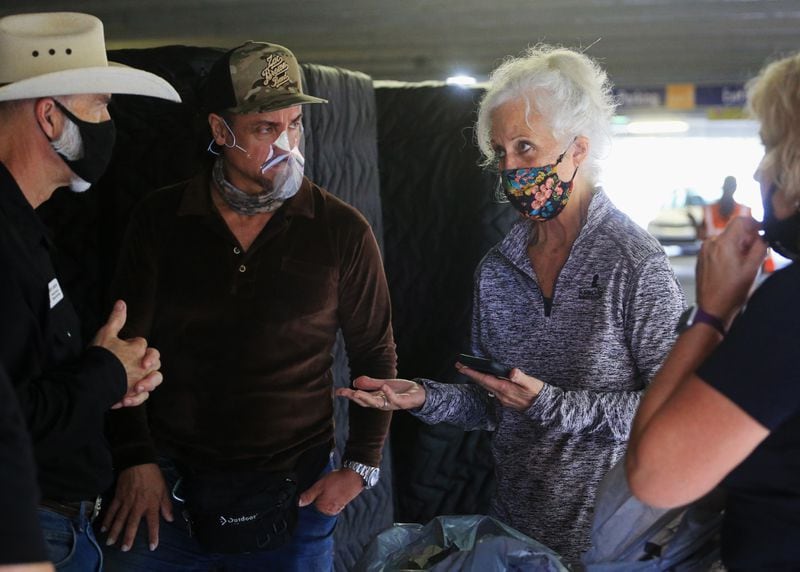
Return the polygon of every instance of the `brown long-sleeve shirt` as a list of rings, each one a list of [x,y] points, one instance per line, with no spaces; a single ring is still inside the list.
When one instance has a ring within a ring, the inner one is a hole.
[[[333,441],[332,350],[339,327],[343,332],[352,376],[395,377],[396,363],[388,289],[377,244],[368,223],[357,210],[306,180],[297,195],[279,209],[245,253],[212,203],[207,171],[186,183],[158,191],[143,201],[130,223],[112,292],[129,303],[125,335],[140,335],[161,352],[164,381],[143,407],[113,412],[108,426],[117,469],[154,461],[157,451],[197,470],[290,470],[304,451]],[[352,406],[345,457],[377,467],[390,418],[389,413]]]

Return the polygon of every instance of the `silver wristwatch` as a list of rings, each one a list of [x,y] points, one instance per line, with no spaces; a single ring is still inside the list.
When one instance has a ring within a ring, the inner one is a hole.
[[[343,468],[349,469],[359,474],[362,478],[365,488],[369,489],[375,486],[378,482],[380,475],[380,468],[370,466],[354,461],[345,460],[342,464]]]

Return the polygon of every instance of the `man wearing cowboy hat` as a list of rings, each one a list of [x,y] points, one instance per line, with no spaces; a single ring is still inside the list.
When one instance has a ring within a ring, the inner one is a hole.
[[[3,469],[3,479],[0,491],[0,505],[5,513],[14,517],[0,519],[0,572],[53,572],[52,564],[45,562],[48,558],[38,521],[37,511],[38,493],[35,483],[36,474],[29,433],[17,403],[15,392],[2,367],[0,367],[0,450],[0,465]]]
[[[45,533],[48,556],[60,570],[100,570],[101,556],[90,526],[98,495],[112,482],[111,459],[103,433],[107,410],[141,404],[161,381],[159,354],[142,339],[121,340],[117,334],[126,321],[126,305],[118,300],[107,323],[98,332],[88,349],[81,340],[78,318],[56,275],[50,256],[51,247],[46,230],[34,210],[50,198],[57,187],[68,186],[77,191],[85,190],[101,176],[110,157],[115,131],[107,109],[111,93],[149,95],[179,102],[179,96],[167,82],[147,72],[107,63],[102,24],[96,17],[75,13],[14,14],[0,19],[0,199],[0,363],[7,370],[32,437],[41,494],[39,521]]]
[[[129,302],[128,334],[145,336],[161,349],[167,382],[144,406],[112,413],[110,427],[119,477],[114,498],[103,521],[111,546],[105,552],[106,570],[163,571],[220,567],[239,570],[331,570],[333,555],[333,529],[339,512],[364,489],[375,484],[390,412],[350,407],[349,435],[341,468],[334,468],[330,457],[333,445],[332,354],[338,328],[342,330],[352,373],[395,377],[396,362],[387,285],[375,237],[362,214],[303,177],[302,106],[326,102],[302,92],[300,67],[288,48],[272,44],[249,41],[223,55],[209,72],[207,97],[214,163],[193,179],[147,196],[132,219],[119,261],[114,291]]]

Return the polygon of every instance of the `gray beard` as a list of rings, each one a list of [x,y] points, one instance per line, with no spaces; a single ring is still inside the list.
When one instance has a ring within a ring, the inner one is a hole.
[[[80,159],[83,155],[83,144],[79,128],[69,118],[65,118],[64,127],[60,136],[55,140],[50,143],[54,151],[62,157],[71,161]],[[85,192],[92,185],[77,175],[73,173],[68,187],[74,192],[78,193]]]
[[[68,160],[73,161],[83,158],[83,145],[79,129],[71,120],[65,118],[64,127],[60,136],[55,140],[50,143],[55,152],[63,156]]]

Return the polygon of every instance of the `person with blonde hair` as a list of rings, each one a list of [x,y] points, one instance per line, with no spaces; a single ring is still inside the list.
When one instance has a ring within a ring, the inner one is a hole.
[[[800,373],[794,359],[800,343],[800,305],[796,302],[800,286],[800,267],[794,263],[774,273],[751,295],[751,288],[768,246],[794,261],[800,257],[800,89],[800,53],[767,65],[747,86],[749,107],[760,122],[765,154],[754,176],[761,186],[765,217],[761,225],[749,217],[733,220],[720,236],[705,241],[697,265],[697,306],[682,324],[683,331],[641,404],[635,420],[626,462],[631,489],[640,500],[659,507],[681,506],[695,500],[720,484],[728,492],[722,530],[722,560],[730,570],[800,569]]]
[[[474,384],[444,384],[429,380],[380,380],[363,377],[355,380],[354,389],[341,389],[338,393],[366,407],[405,409],[427,423],[447,422],[468,429],[491,430],[497,489],[491,503],[491,514],[576,562],[588,544],[595,494],[601,478],[624,453],[631,422],[643,391],[672,345],[674,325],[684,305],[682,293],[660,244],[617,209],[598,185],[599,163],[610,140],[610,121],[615,107],[606,73],[586,55],[569,49],[537,45],[521,57],[508,59],[491,75],[491,84],[480,105],[476,127],[478,142],[487,166],[497,170],[506,199],[521,214],[504,239],[487,254],[475,273],[471,352],[512,368],[503,378],[456,365]]]

